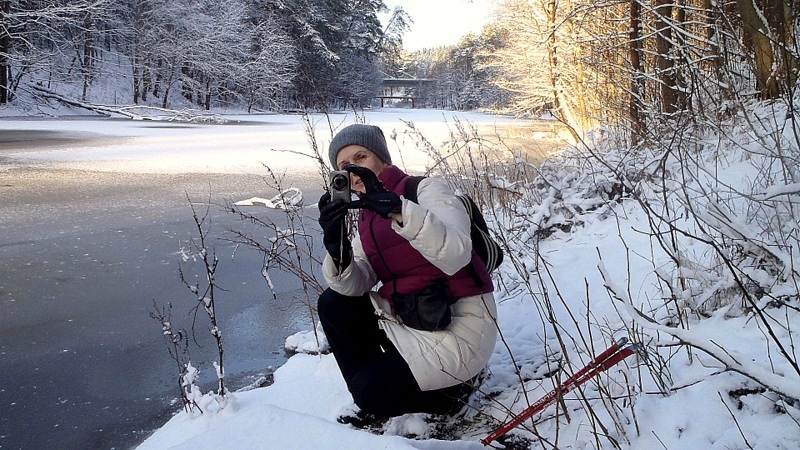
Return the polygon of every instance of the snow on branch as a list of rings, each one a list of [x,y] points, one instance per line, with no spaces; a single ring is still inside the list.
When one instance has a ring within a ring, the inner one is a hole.
[[[770,186],[761,196],[761,200],[770,200],[776,197],[784,195],[795,195],[800,194],[800,183],[791,183],[793,184],[782,185],[778,185]]]
[[[800,399],[800,382],[777,374],[730,352],[719,344],[685,329],[667,326],[659,323],[643,314],[634,304],[623,288],[615,284],[602,261],[598,262],[598,268],[604,280],[604,286],[614,298],[622,303],[635,323],[644,328],[668,334],[682,343],[698,349],[719,361],[728,369],[738,373],[784,396],[794,399]]]
[[[35,94],[44,98],[53,99],[67,105],[89,110],[104,115],[119,115],[137,120],[172,121],[198,123],[225,123],[227,120],[216,114],[207,114],[194,111],[169,109],[150,106],[136,105],[99,105],[68,98],[55,92],[38,85],[32,85]]]

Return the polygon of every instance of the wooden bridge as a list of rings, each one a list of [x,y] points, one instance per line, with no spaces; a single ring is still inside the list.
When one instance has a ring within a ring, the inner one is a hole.
[[[420,99],[419,88],[434,81],[431,79],[407,78],[385,78],[382,83],[380,96],[375,97],[381,100],[381,107],[384,107],[387,100],[400,100],[411,101],[411,108],[416,108],[417,101]]]

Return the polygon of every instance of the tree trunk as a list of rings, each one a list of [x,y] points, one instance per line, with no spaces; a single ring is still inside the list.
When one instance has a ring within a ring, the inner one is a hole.
[[[773,76],[773,70],[776,63],[772,45],[770,41],[770,23],[765,23],[762,17],[767,20],[770,11],[769,2],[782,4],[782,0],[764,0],[768,7],[763,11],[758,8],[752,0],[735,0],[743,22],[744,42],[755,58],[755,69],[756,85],[763,99],[770,99],[779,98],[781,91],[777,77]]]
[[[643,69],[641,59],[642,46],[641,35],[641,6],[638,0],[631,0],[630,5],[629,58],[631,65],[631,78],[629,111],[630,119],[632,124],[631,131],[631,145],[636,146],[643,135],[644,129],[644,120],[642,116],[643,109],[641,80],[642,80]]]
[[[155,98],[159,97],[160,93],[160,89],[163,75],[162,74],[162,68],[163,62],[161,58],[159,58],[156,67],[154,80],[152,93]]]
[[[170,85],[165,83],[165,88],[162,100],[162,107],[166,109],[168,106],[168,101],[170,90]]]
[[[7,30],[8,21],[7,17],[10,12],[11,0],[5,0],[0,3],[0,104],[5,104],[10,101],[11,65],[8,55],[10,51],[11,40]]]
[[[788,56],[788,73],[789,75],[788,84],[794,87],[800,78],[800,55],[798,49],[800,44],[797,26],[800,25],[800,5],[798,5],[797,0],[786,0],[784,3],[784,10],[785,18],[783,22],[787,28],[785,34],[787,37],[784,47]]]
[[[656,58],[657,78],[659,82],[660,99],[662,104],[661,111],[668,114],[676,112],[678,107],[678,101],[676,93],[674,66],[674,61],[672,53],[672,15],[673,11],[672,0],[655,0],[654,4],[656,34]]]
[[[148,91],[149,92],[151,88],[151,78],[152,72],[149,68],[147,63],[142,70],[142,101],[147,102]]]
[[[688,80],[691,61],[689,56],[684,53],[687,52],[686,34],[690,32],[687,28],[686,5],[686,0],[677,0],[675,15],[676,32],[675,33],[675,42],[680,58],[673,57],[672,62],[673,62],[675,107],[680,111],[688,108],[687,92]],[[674,67],[677,60],[678,68]]]
[[[588,91],[590,89],[590,84],[587,79],[587,71],[582,52],[583,49],[580,43],[580,38],[579,33],[576,29],[574,20],[570,19],[566,22],[569,33],[570,39],[574,41],[571,45],[572,47],[572,64],[577,66],[575,70],[576,77],[574,87],[571,94],[574,99],[575,106],[574,111],[577,121],[577,123],[581,130],[587,130],[591,129],[593,125],[587,102]],[[572,11],[572,3],[568,0],[564,3],[567,11]]]
[[[89,14],[86,14],[84,21],[84,33],[83,58],[82,65],[83,85],[82,100],[86,101],[88,97],[88,92],[92,77],[92,73],[93,59],[95,51],[94,35],[93,31],[94,27],[94,22]]]
[[[141,81],[140,72],[140,66],[138,62],[138,58],[135,57],[132,59],[133,63],[133,103],[138,104],[140,98],[141,92],[140,79]]]
[[[718,40],[719,33],[717,27],[719,16],[719,11],[714,0],[703,0],[703,11],[707,20],[705,24],[705,36],[708,43],[708,53],[714,75],[719,86],[723,86],[727,84],[723,73],[724,63],[724,58]],[[725,98],[729,98],[730,88],[721,91]]]
[[[181,86],[181,95],[186,99],[190,101],[194,101],[192,88],[189,80],[191,77],[191,72],[188,66],[184,64],[181,67],[181,72],[182,76],[180,80]]]
[[[211,97],[212,99],[211,90],[211,80],[207,78],[206,85],[204,103],[205,110],[210,110],[211,104]]]
[[[560,101],[560,97],[558,92],[559,86],[558,56],[556,46],[557,44],[555,34],[556,26],[556,12],[557,4],[555,0],[547,0],[546,6],[547,28],[549,32],[547,42],[548,65],[550,82],[552,90],[552,96],[555,110],[562,120],[568,123],[567,115],[563,109]]]

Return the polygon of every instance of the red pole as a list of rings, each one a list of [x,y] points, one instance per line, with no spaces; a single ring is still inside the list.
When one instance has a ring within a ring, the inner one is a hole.
[[[519,425],[528,418],[546,407],[565,394],[571,391],[599,373],[617,364],[635,352],[632,345],[622,348],[627,342],[627,338],[621,338],[617,342],[597,356],[588,364],[566,380],[562,385],[558,386],[516,416],[510,421],[502,425],[480,442],[486,446]]]

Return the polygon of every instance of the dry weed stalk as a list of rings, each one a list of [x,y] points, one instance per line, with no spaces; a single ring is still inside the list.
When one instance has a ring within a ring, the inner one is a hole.
[[[225,376],[223,334],[218,322],[217,299],[217,291],[221,290],[216,281],[216,273],[219,261],[213,248],[207,241],[208,231],[210,224],[209,210],[211,203],[207,201],[204,213],[200,215],[187,195],[187,200],[191,206],[197,237],[189,241],[189,248],[182,249],[183,263],[200,260],[204,274],[204,282],[191,283],[186,276],[182,265],[179,269],[180,280],[196,297],[197,303],[192,310],[194,313],[193,330],[195,325],[198,311],[202,308],[209,320],[210,324],[209,331],[214,339],[217,349],[217,360],[213,362],[218,380],[218,389],[214,399],[223,407],[227,401],[228,392],[225,383]]]

